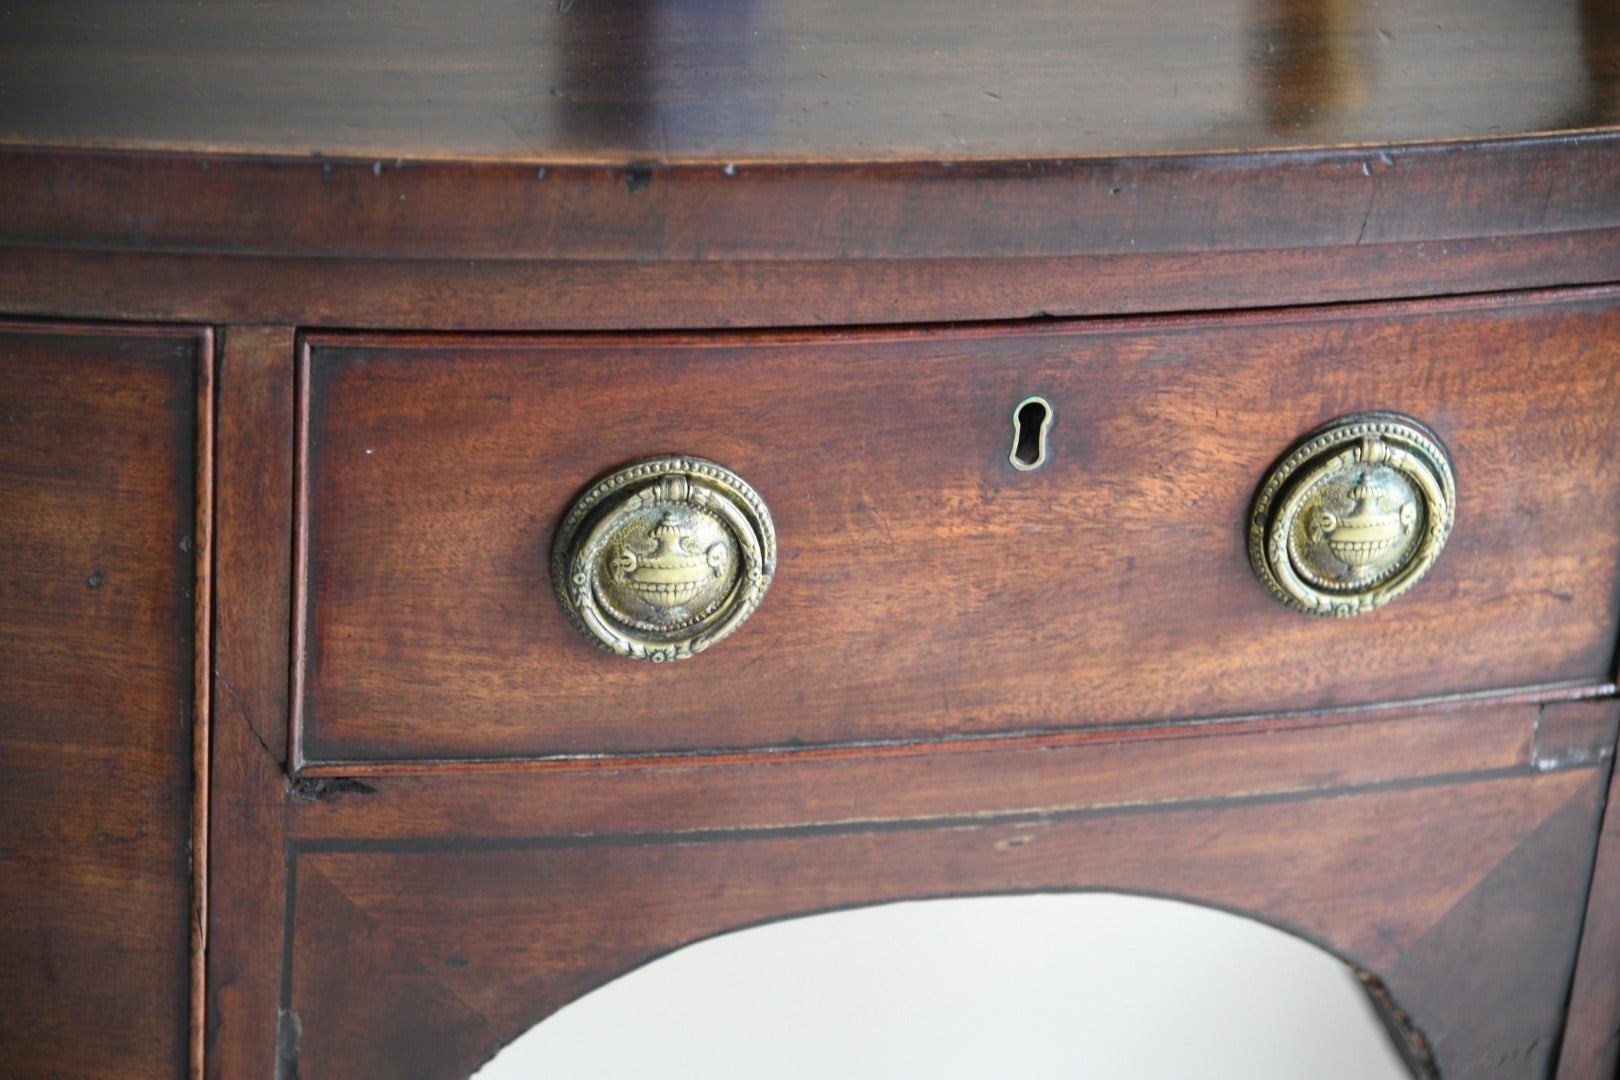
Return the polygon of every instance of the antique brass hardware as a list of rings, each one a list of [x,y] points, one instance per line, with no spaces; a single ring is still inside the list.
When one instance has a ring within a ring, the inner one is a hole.
[[[1393,413],[1367,413],[1339,418],[1312,434],[1269,472],[1255,499],[1249,527],[1249,556],[1256,574],[1278,600],[1298,610],[1320,615],[1349,616],[1371,611],[1409,589],[1426,573],[1443,548],[1455,518],[1455,486],[1448,454],[1433,433],[1413,419]]]
[[[558,597],[572,624],[594,642],[621,655],[660,662],[686,658],[709,647],[736,629],[756,609],[774,574],[776,551],[774,527],[765,504],[756,491],[732,471],[712,462],[683,455],[645,459],[611,473],[591,486],[568,511],[552,548],[552,575]]]
[[[1013,441],[1009,456],[1009,460],[1013,467],[1021,471],[1031,471],[1040,467],[1045,462],[1047,450],[1046,439],[1053,417],[1052,407],[1043,397],[1031,396],[1020,402],[1013,413]]]

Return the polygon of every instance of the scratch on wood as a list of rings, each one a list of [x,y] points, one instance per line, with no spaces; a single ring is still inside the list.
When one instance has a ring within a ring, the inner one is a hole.
[[[1364,214],[1354,246],[1359,246],[1363,241],[1371,215],[1375,206],[1378,188],[1376,183],[1370,185],[1367,203]]]
[[[279,761],[279,755],[273,750],[257,727],[238,693],[223,675],[219,669],[215,667],[214,676],[216,685],[225,692],[248,730],[264,752],[272,759]]]
[[[305,777],[290,781],[288,786],[290,795],[300,801],[325,803],[333,801],[346,794],[367,795],[375,793],[376,789],[372,786],[357,780],[346,778]]]

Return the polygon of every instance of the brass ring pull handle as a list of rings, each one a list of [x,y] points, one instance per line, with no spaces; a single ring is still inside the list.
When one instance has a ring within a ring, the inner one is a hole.
[[[761,600],[775,571],[775,531],[764,501],[743,479],[720,465],[697,458],[672,456],[638,461],[599,480],[572,505],[559,530],[552,551],[552,575],[559,600],[573,625],[598,645],[622,655],[659,662],[687,658],[727,636],[750,616]]]
[[[1367,413],[1339,418],[1311,435],[1269,472],[1255,499],[1249,529],[1249,556],[1256,574],[1278,600],[1298,610],[1320,615],[1349,616],[1371,611],[1411,588],[1435,562],[1449,535],[1455,515],[1455,486],[1448,454],[1433,433],[1413,419],[1392,413]]]

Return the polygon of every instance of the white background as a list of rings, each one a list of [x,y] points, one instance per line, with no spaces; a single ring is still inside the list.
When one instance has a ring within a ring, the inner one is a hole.
[[[894,904],[791,920],[728,934],[679,950],[587,995],[522,1036],[477,1074],[479,1080],[745,1080],[927,1080],[1087,1078],[1130,1080],[1390,1080],[1408,1077],[1347,967],[1313,945],[1256,922],[1191,904],[1095,893],[944,900]]]

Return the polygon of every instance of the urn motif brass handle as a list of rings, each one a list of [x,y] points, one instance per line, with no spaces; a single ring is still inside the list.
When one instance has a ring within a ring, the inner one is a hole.
[[[1311,435],[1269,473],[1256,497],[1249,529],[1249,556],[1255,572],[1276,598],[1295,609],[1319,615],[1348,616],[1371,611],[1411,588],[1433,564],[1447,540],[1455,515],[1455,487],[1449,456],[1435,435],[1415,420],[1390,412],[1341,417]]]
[[[767,507],[756,491],[733,472],[713,462],[681,455],[639,461],[598,480],[569,510],[557,534],[552,553],[552,575],[559,600],[573,625],[594,642],[621,655],[659,662],[690,657],[730,634],[755,611],[774,574],[776,551],[774,528]]]

